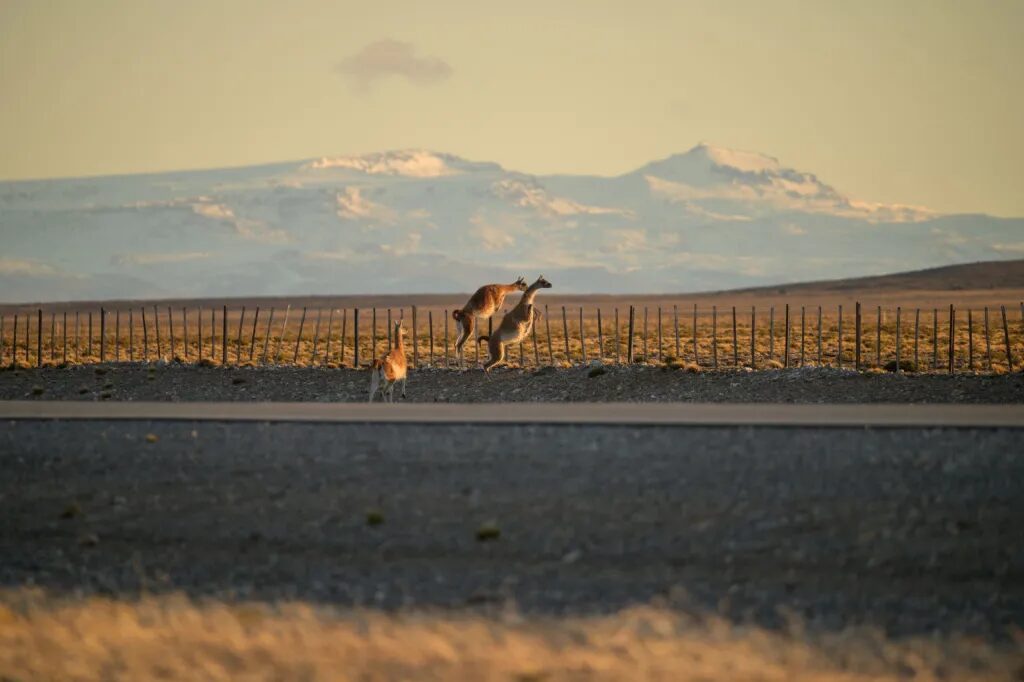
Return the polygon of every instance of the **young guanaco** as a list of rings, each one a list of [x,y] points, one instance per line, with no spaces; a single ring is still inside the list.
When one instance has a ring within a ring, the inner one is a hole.
[[[371,381],[369,397],[369,402],[373,402],[375,394],[380,390],[382,401],[393,402],[393,394],[394,386],[397,382],[401,382],[401,398],[406,398],[407,370],[407,364],[404,345],[402,320],[398,320],[394,325],[394,345],[391,351],[380,358],[374,360],[371,370]]]
[[[527,285],[524,277],[519,277],[513,284],[489,284],[481,287],[474,293],[465,306],[461,309],[453,311],[452,316],[461,326],[461,331],[455,345],[456,354],[461,355],[463,346],[472,334],[474,326],[474,318],[488,319],[501,308],[507,294],[527,290]]]
[[[504,317],[498,329],[491,335],[481,335],[476,342],[488,341],[490,357],[484,366],[484,370],[488,371],[497,365],[505,362],[505,346],[523,341],[529,334],[536,319],[540,317],[540,312],[534,307],[533,302],[540,289],[545,288],[551,288],[551,284],[541,275],[533,284],[528,287],[516,307]]]

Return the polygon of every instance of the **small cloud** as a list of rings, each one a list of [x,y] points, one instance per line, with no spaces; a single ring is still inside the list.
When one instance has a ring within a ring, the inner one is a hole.
[[[353,88],[360,92],[369,92],[378,80],[393,76],[403,77],[410,82],[419,85],[432,85],[443,81],[451,76],[453,70],[449,64],[440,58],[428,55],[417,56],[415,46],[409,43],[388,39],[384,39],[368,44],[359,51],[341,61],[335,70],[349,79]]]
[[[195,260],[207,259],[212,255],[208,252],[180,252],[178,253],[139,253],[117,254],[111,258],[111,264],[116,266],[149,265],[167,263],[177,263]]]
[[[1018,242],[1014,243],[1000,243],[992,245],[992,249],[997,252],[1001,253],[1024,254],[1024,242]]]

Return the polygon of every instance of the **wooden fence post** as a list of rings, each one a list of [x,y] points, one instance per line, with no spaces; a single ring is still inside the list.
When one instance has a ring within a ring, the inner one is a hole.
[[[318,348],[319,332],[322,319],[322,308],[318,306],[317,311],[317,316],[315,325],[312,351],[310,363],[311,368],[316,365],[316,356]],[[255,327],[254,329],[254,335],[255,333]]]
[[[354,307],[354,358],[353,367],[358,370],[359,367],[359,309]]]
[[[838,307],[837,348],[837,368],[841,370],[843,366],[843,334],[842,323],[843,319],[842,312],[842,306],[841,303]]]
[[[932,355],[932,370],[938,370],[938,335],[937,312],[937,308],[933,308],[933,318]]]
[[[55,329],[55,312],[51,310],[50,339],[50,348],[51,352],[50,355],[51,362],[55,362],[56,358]]]
[[[987,361],[987,369],[992,372],[992,366],[993,366],[990,336],[989,311],[987,306],[984,307],[984,333]]]
[[[416,305],[412,306],[413,356],[413,369],[419,369],[418,356],[418,310]]]
[[[817,363],[819,367],[823,365],[823,350],[822,327],[822,308],[819,304],[817,312]]]
[[[973,335],[973,321],[972,310],[969,306],[967,311],[968,317],[968,367],[970,372],[974,371]]]
[[[434,367],[434,328],[432,314],[432,310],[428,310],[428,344],[429,350],[428,363],[428,367]],[[522,350],[521,348],[522,344],[520,344],[521,356],[522,356]],[[520,364],[522,365],[522,357]]]
[[[756,306],[752,306],[751,309],[750,355],[751,359],[751,368],[756,370]]]
[[[774,360],[774,344],[775,340],[774,327],[774,306],[770,306],[769,333],[769,361]]]
[[[255,311],[250,341],[249,362],[253,362],[254,357],[257,329],[260,312],[260,306],[257,306]]]
[[[563,305],[561,309],[562,313],[564,345],[566,360],[569,364],[572,364],[570,353],[566,309]]]
[[[42,341],[43,335],[43,320],[42,309],[37,309],[37,337],[36,341],[37,349],[37,367],[42,367],[43,363]]]
[[[134,363],[134,327],[133,308],[128,308],[129,320],[129,347],[128,351],[130,363]],[[66,319],[66,312],[65,317]]]
[[[895,339],[895,352],[896,372],[897,374],[901,373],[901,323],[901,307],[897,305],[896,314]]]
[[[221,363],[223,367],[228,367],[228,346],[229,342],[228,335],[228,309],[226,305],[223,305],[222,310],[221,330],[222,334],[221,345],[222,356]]]
[[[784,337],[785,341],[784,352],[784,360],[783,364],[785,368],[789,368],[790,352],[790,347],[791,339],[790,335],[791,331],[790,316],[790,307],[788,303],[785,306],[785,332]]]
[[[269,315],[265,335],[260,364],[265,366],[267,362],[269,345],[272,333],[273,318],[276,309],[272,306]]]
[[[304,305],[302,314],[300,318],[300,324],[296,340],[295,348],[293,356],[293,365],[297,365],[300,349],[305,320],[307,312],[307,307]]]
[[[14,314],[12,342],[12,356],[11,367],[15,366],[17,362],[17,344],[18,322],[18,315],[16,311]]]
[[[0,312],[0,366],[4,365],[3,364],[4,346],[4,315]]]
[[[634,344],[634,335],[635,313],[634,306],[630,305],[629,313],[627,347],[627,364],[632,365],[634,361],[634,354],[633,350]]]
[[[67,364],[67,310],[63,311],[62,330],[62,363]],[[2,348],[2,319],[0,319],[0,348]],[[2,350],[0,350],[0,360],[2,360]]]
[[[548,313],[548,307],[545,303],[545,321],[546,327],[547,345],[549,353],[549,363],[552,367],[554,364],[552,339],[550,325],[550,317]]]
[[[347,308],[342,308],[342,318],[341,335],[339,341],[340,348],[339,361],[339,366],[344,366],[345,358],[345,345],[347,334]]]
[[[189,357],[189,338],[188,329],[187,306],[182,306],[182,313],[183,355],[183,359],[187,364]]]
[[[140,306],[142,316],[143,338],[143,358],[144,362],[148,362],[148,332],[145,311],[145,306]]]
[[[660,305],[657,308],[657,339],[658,343],[657,348],[657,358],[658,362],[663,362],[663,353],[662,349],[663,345],[662,311],[661,306]]]
[[[370,360],[371,364],[377,357],[377,319],[376,308],[372,306],[371,315],[371,339]]]
[[[718,370],[717,328],[717,306],[713,304],[712,311],[712,345],[713,369]]]
[[[621,364],[621,331],[618,312],[618,308],[615,306],[613,320],[614,318],[616,360],[616,364]]]
[[[694,362],[698,367],[700,364],[699,360],[698,339],[698,308],[697,303],[694,303],[693,310],[693,342]]]
[[[480,363],[480,356],[479,329],[479,324],[480,320],[474,315],[474,323],[473,327],[475,331],[474,333],[476,338],[474,339],[475,355],[475,362],[478,366]]]
[[[642,340],[643,360],[645,364],[649,361],[648,336],[648,308],[646,305],[644,308]]]
[[[105,309],[101,307],[100,312],[100,361],[102,364],[105,360],[105,345],[106,340],[105,329]]]
[[[805,326],[805,306],[801,306],[801,320],[800,357],[799,366],[804,368],[805,362],[805,337],[806,333]]]
[[[881,333],[883,322],[881,306],[877,306],[876,334],[876,366],[881,368],[882,364],[881,359],[882,359],[881,352]]]
[[[1013,361],[1010,337],[1009,334],[1005,305],[1000,305],[1001,311],[1004,334],[1004,338],[1008,371],[1013,372]]]
[[[387,333],[388,351],[390,352],[393,348],[394,341],[393,338],[393,335],[392,310],[389,306],[387,309]]]
[[[198,359],[201,363],[203,359],[203,308],[199,305],[197,312],[197,331]]]
[[[859,372],[862,368],[862,361],[861,357],[862,351],[862,315],[861,304],[859,301],[855,303],[855,370]]]
[[[597,321],[598,343],[598,360],[603,363],[605,355],[605,349],[603,341],[603,333],[602,322],[601,309],[598,305],[597,310]]]
[[[30,314],[26,312],[25,329],[25,362],[30,364],[30,353],[31,349],[30,338],[30,331],[32,326]]]
[[[322,366],[326,367],[329,363],[330,353],[331,338],[333,326],[333,315],[335,310],[332,306],[329,310],[329,315],[325,347],[325,352]]]
[[[167,312],[168,310],[169,342],[170,347],[169,352],[169,361],[173,362],[175,357],[174,344],[175,336],[173,326],[173,315],[171,307],[168,305]]]
[[[914,355],[914,372],[920,372],[919,355],[919,336],[920,308],[915,308]]]
[[[276,350],[273,354],[275,365],[282,363],[283,353],[283,344],[290,314],[290,304],[287,304],[281,332],[278,339]]]
[[[540,361],[539,348],[537,336],[537,326],[535,323],[532,327],[532,336],[535,359],[535,363],[538,368],[541,366]]]
[[[216,356],[216,311],[215,307],[211,306],[210,313],[210,360],[215,362]]]
[[[444,325],[444,366],[446,369],[450,368],[449,335],[449,313],[447,309],[444,309],[443,313]]]
[[[955,370],[955,312],[953,304],[950,304],[949,311],[949,341],[948,364],[948,370],[949,374],[953,374]]]
[[[587,357],[585,337],[585,330],[583,316],[583,307],[580,305],[579,312],[579,323],[581,346],[581,355],[583,364],[587,364]]]
[[[120,361],[120,321],[119,308],[115,310],[115,345],[115,353],[114,362],[116,363]]]
[[[738,352],[738,342],[737,327],[736,310],[735,306],[732,306],[732,326],[733,348],[734,367],[739,367]]]
[[[93,314],[91,309],[88,314],[87,330],[88,334],[87,345],[87,355],[91,358],[93,355]],[[26,360],[27,358],[27,350],[26,352]]]
[[[246,311],[246,306],[243,305],[241,311],[236,337],[236,367],[241,365],[243,356],[242,345],[244,323]]]
[[[675,303],[673,306],[674,334],[675,338],[675,357],[681,361],[681,358],[679,326],[678,311],[678,307]]]
[[[75,314],[75,323],[74,346],[75,361],[81,361],[80,330],[80,326],[79,313],[76,309]]]

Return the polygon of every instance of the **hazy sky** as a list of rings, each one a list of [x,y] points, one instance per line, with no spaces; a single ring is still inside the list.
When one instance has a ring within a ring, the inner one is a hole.
[[[617,174],[703,141],[773,154],[787,165],[816,173],[839,190],[865,200],[922,204],[942,211],[1024,215],[1024,2],[950,0],[751,2],[443,1],[277,2],[198,0],[0,0],[0,179],[70,176],[236,165],[420,146],[529,172]]]

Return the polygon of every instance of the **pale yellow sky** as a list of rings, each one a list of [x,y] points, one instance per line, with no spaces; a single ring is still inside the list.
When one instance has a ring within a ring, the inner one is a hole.
[[[964,0],[715,2],[480,1],[272,2],[200,0],[0,0],[0,179],[104,174],[235,165],[422,146],[533,173],[620,173],[702,142],[769,153],[787,165],[815,173],[840,190],[863,200],[920,204],[942,211],[1024,215],[1024,1]]]

